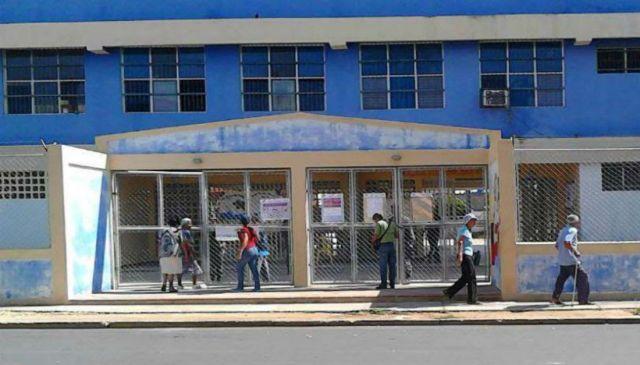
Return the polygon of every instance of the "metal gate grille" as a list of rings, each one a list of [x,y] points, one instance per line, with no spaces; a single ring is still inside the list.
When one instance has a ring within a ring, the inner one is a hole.
[[[259,260],[262,282],[273,284],[288,284],[292,283],[291,262],[291,240],[290,219],[274,219],[274,217],[264,216],[261,204],[274,199],[290,199],[289,171],[223,171],[206,173],[208,201],[209,279],[213,283],[236,284],[236,256],[241,242],[232,234],[240,227],[240,217],[244,215],[250,217],[252,226],[257,232],[262,243],[269,248],[269,255]],[[248,284],[251,278],[248,273],[245,277]]]
[[[543,148],[533,143],[529,146],[527,142],[519,141],[514,152],[517,173],[518,233],[518,242],[555,242],[559,230],[565,225],[567,215],[576,214],[580,216],[581,224],[579,239],[583,241],[596,242],[637,242],[640,238],[640,230],[633,214],[624,214],[635,210],[640,200],[640,148],[632,147],[591,148],[589,144],[570,144],[568,148]]]
[[[198,174],[139,174],[115,173],[115,180],[117,227],[116,265],[118,284],[155,284],[161,280],[157,243],[158,236],[167,228],[168,221],[173,218],[180,219],[188,217],[192,219],[194,225],[192,232],[196,245],[194,246],[197,256],[201,253],[200,214],[200,178]]]
[[[312,283],[370,282],[379,281],[377,253],[371,248],[371,238],[374,227],[370,216],[375,212],[380,213],[386,218],[392,218],[400,227],[398,251],[398,281],[406,283],[413,282],[445,282],[455,280],[460,275],[455,256],[455,240],[457,231],[465,214],[472,212],[480,218],[474,232],[474,250],[480,251],[483,259],[477,270],[479,280],[488,280],[488,247],[486,239],[486,212],[487,208],[485,167],[427,167],[421,168],[333,169],[311,169],[307,175],[310,186],[311,242],[313,256],[312,271]],[[343,215],[333,222],[326,212],[325,200],[337,197],[342,200]]]

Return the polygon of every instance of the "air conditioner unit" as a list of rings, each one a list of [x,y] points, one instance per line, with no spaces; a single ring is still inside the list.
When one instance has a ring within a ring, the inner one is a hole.
[[[504,89],[482,89],[482,107],[487,108],[507,108],[509,105],[509,91]]]

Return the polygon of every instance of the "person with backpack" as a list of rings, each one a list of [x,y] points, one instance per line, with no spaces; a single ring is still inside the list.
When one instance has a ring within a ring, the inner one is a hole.
[[[375,229],[372,238],[373,247],[379,256],[380,284],[376,289],[378,290],[387,289],[387,283],[391,289],[395,289],[396,269],[396,257],[395,240],[398,236],[398,230],[396,225],[390,219],[387,223],[381,214],[375,213],[372,218],[375,223]]]
[[[207,287],[204,283],[197,286],[197,276],[202,275],[203,271],[196,259],[196,253],[194,247],[195,243],[191,233],[192,221],[190,218],[182,218],[180,225],[180,229],[178,233],[178,237],[182,254],[182,263],[183,271],[178,274],[178,286],[183,289],[182,278],[183,274],[191,273],[193,289],[203,289]]]
[[[258,271],[265,282],[269,282],[270,280],[269,255],[270,257],[269,243],[267,239],[264,231],[259,231],[258,236],[257,245],[259,256],[257,264]]]
[[[174,275],[182,273],[182,262],[180,256],[180,249],[177,236],[179,223],[177,218],[174,218],[169,221],[170,228],[163,231],[160,236],[159,241],[159,253],[161,274],[163,278],[161,290],[162,292],[166,292],[167,288],[167,281],[169,284],[169,292],[174,293],[178,291],[173,284]]]
[[[477,299],[477,282],[473,257],[474,255],[472,244],[473,244],[471,231],[479,219],[472,213],[464,215],[463,222],[464,224],[457,230],[457,234],[455,243],[457,263],[461,268],[461,277],[450,287],[444,290],[443,293],[447,299],[452,299],[460,289],[467,285],[467,304],[478,304]]]
[[[244,291],[244,270],[247,265],[249,265],[252,275],[254,283],[254,287],[253,291],[260,291],[260,276],[257,267],[257,263],[259,256],[257,245],[258,238],[254,229],[249,226],[249,220],[246,216],[242,216],[240,220],[242,224],[242,228],[238,231],[238,235],[240,242],[240,247],[237,256],[237,275],[238,283],[235,291]]]

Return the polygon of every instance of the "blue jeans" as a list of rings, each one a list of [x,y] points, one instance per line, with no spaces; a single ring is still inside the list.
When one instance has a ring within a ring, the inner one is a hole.
[[[242,290],[244,287],[244,277],[245,275],[244,270],[247,264],[249,265],[252,275],[254,282],[254,290],[260,290],[260,279],[257,267],[257,263],[259,256],[258,251],[256,247],[252,247],[243,251],[241,258],[237,264],[237,274],[238,282],[237,289]]]
[[[392,243],[382,243],[378,251],[379,259],[378,263],[380,272],[381,286],[387,286],[387,279],[391,286],[395,286],[396,270],[396,254],[395,245]]]

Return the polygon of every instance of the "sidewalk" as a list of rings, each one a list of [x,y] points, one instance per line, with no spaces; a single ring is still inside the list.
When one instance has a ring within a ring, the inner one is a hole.
[[[548,303],[488,302],[476,306],[459,303],[423,302],[389,303],[335,303],[212,305],[196,304],[136,305],[83,305],[28,307],[0,307],[0,328],[99,328],[224,327],[289,326],[415,325],[455,325],[556,324],[640,323],[640,302],[598,302],[588,306],[552,305]]]

